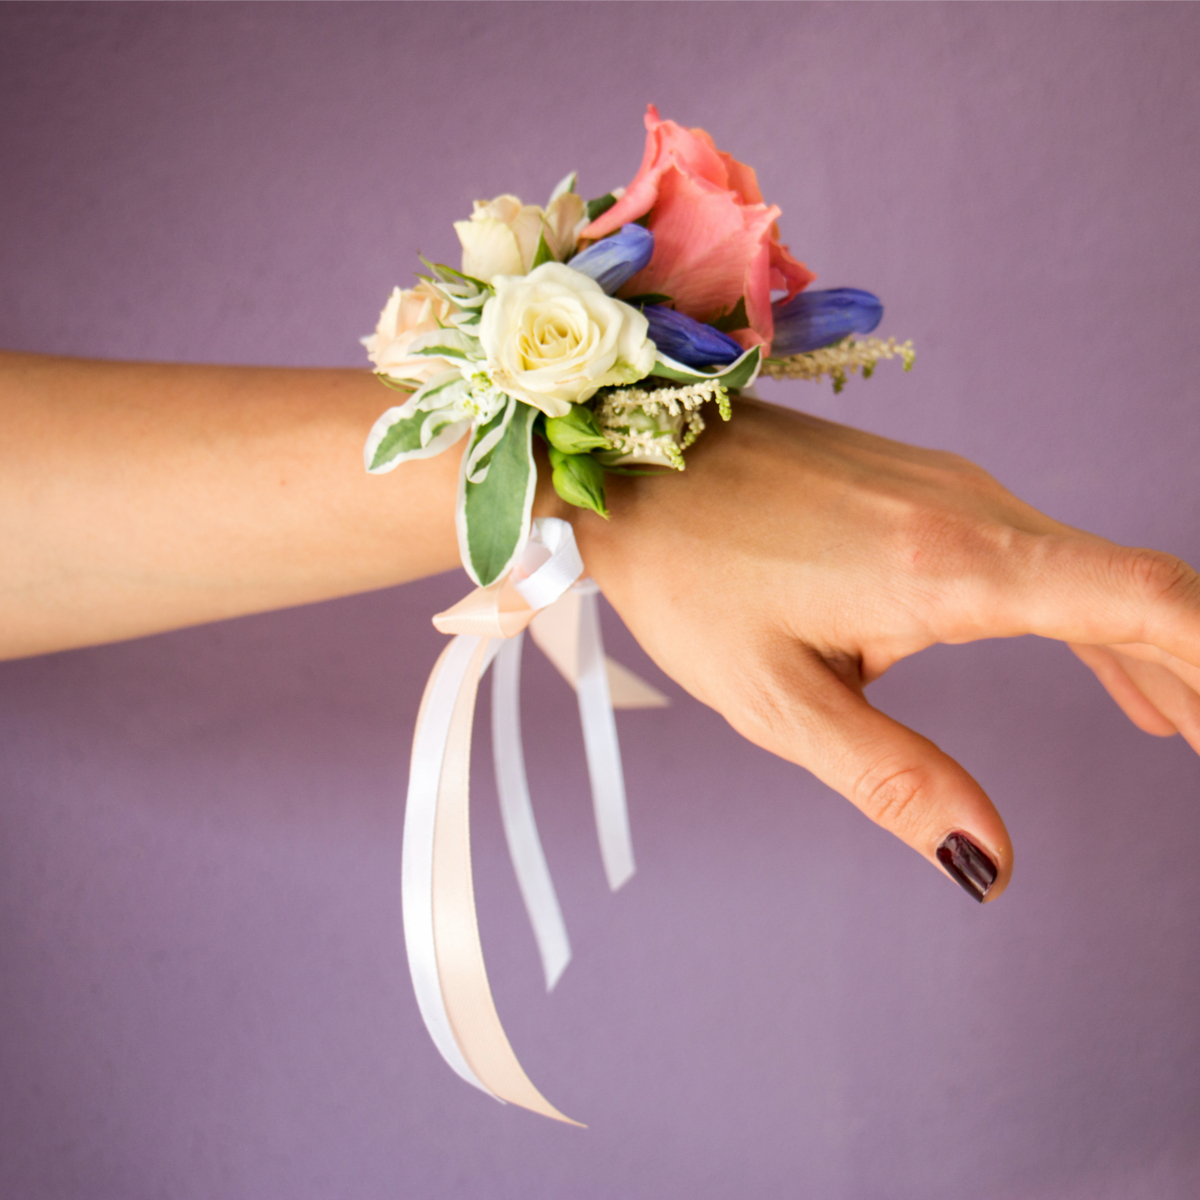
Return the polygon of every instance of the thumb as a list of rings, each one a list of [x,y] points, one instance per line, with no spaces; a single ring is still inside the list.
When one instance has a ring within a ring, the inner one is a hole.
[[[1012,870],[1012,846],[1002,819],[979,784],[956,762],[929,740],[870,706],[858,688],[847,684],[817,655],[810,653],[781,670],[780,657],[774,661],[772,696],[759,693],[751,721],[735,723],[741,732],[767,749],[802,766],[850,800],[871,819],[926,857],[980,902],[997,898],[1007,885]]]

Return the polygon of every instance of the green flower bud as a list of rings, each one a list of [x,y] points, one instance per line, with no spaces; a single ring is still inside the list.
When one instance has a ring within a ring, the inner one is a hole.
[[[575,506],[592,510],[607,519],[608,515],[605,501],[604,470],[590,455],[583,454],[573,455],[563,453],[551,444],[548,452],[552,468],[552,483],[558,495],[567,502]]]
[[[551,446],[568,455],[584,454],[595,449],[609,449],[609,442],[600,430],[592,410],[583,405],[574,404],[565,416],[545,419],[545,435]]]

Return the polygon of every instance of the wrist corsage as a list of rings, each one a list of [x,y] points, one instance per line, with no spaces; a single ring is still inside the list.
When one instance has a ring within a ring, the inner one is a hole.
[[[633,859],[613,708],[661,706],[666,698],[603,655],[594,583],[587,578],[568,522],[530,519],[536,482],[535,436],[544,440],[556,492],[567,503],[606,516],[607,473],[684,470],[686,449],[704,432],[706,409],[729,421],[735,397],[759,377],[831,379],[836,392],[855,371],[867,378],[881,359],[913,363],[913,346],[871,337],[884,311],[877,297],[857,289],[809,290],[815,277],[779,238],[779,208],[764,202],[753,170],[716,148],[708,134],[664,121],[649,107],[645,156],[630,185],[585,203],[571,174],[554,191],[545,210],[508,195],[477,204],[469,219],[454,223],[462,246],[461,269],[431,263],[415,288],[394,290],[365,346],[379,379],[404,397],[377,420],[364,446],[367,471],[380,474],[464,443],[456,513],[461,562],[479,588],[434,621],[454,635],[430,677],[418,720],[406,806],[402,882],[405,933],[411,973],[424,1022],[443,1057],[465,1079],[496,1097],[566,1121],[527,1080],[503,1033],[487,984],[474,909],[467,816],[470,744],[477,683],[493,660],[493,752],[506,837],[551,989],[571,954],[533,816],[525,777],[518,712],[520,651],[525,627],[577,692],[602,857],[613,889],[633,875]]]

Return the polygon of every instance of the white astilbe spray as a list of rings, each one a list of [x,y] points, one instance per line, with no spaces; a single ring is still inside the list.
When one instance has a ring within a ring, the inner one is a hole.
[[[826,375],[832,379],[834,393],[841,392],[849,374],[861,373],[864,379],[870,378],[878,361],[900,358],[906,371],[912,368],[916,353],[910,340],[898,345],[895,339],[857,338],[850,336],[833,345],[809,352],[778,359],[765,358],[760,373],[769,378],[818,380]]]
[[[716,402],[722,419],[729,420],[731,413],[728,389],[716,380],[675,387],[645,388],[636,386],[612,389],[599,394],[594,410],[597,423],[613,449],[597,456],[608,466],[640,464],[667,466],[680,471],[685,467],[683,452],[695,442],[705,425],[700,409],[707,402]]]

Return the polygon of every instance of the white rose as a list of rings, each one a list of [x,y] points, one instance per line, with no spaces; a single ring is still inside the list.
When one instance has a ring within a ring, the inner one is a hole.
[[[545,263],[524,277],[498,276],[492,282],[496,293],[484,306],[478,333],[489,377],[496,388],[553,416],[565,416],[571,404],[585,402],[602,386],[633,383],[651,373],[657,350],[647,336],[648,322],[639,310],[607,296],[595,281],[563,264]]]
[[[523,205],[516,196],[504,195],[488,202],[476,201],[471,219],[453,223],[463,248],[462,273],[489,283],[498,275],[524,275],[532,267],[540,238],[544,235],[552,257],[561,261],[575,253],[576,231],[584,216],[584,203],[578,195],[568,192],[555,197],[545,211],[535,205]]]
[[[375,333],[361,340],[378,371],[396,380],[409,380],[421,384],[456,365],[445,358],[410,354],[409,347],[418,336],[436,331],[447,323],[452,307],[424,282],[412,289],[395,288],[381,314]]]

